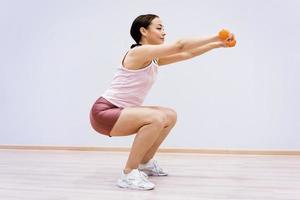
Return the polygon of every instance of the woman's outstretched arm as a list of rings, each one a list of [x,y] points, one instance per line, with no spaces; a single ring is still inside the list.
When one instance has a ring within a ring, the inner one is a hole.
[[[226,30],[221,30],[218,35],[210,38],[207,43],[201,46],[195,47],[197,48],[192,49],[182,52],[166,56],[159,58],[158,63],[160,65],[165,65],[185,60],[190,59],[205,53],[213,49],[223,47],[234,47],[236,44],[235,36],[233,34]]]
[[[227,30],[224,39],[220,35],[221,31],[220,30],[219,35],[217,35],[204,38],[190,38],[177,40],[176,42],[170,44],[150,45],[146,44],[139,47],[135,48],[128,52],[127,57],[127,61],[129,60],[132,65],[137,66],[144,65],[150,61],[154,59],[159,60],[159,65],[164,65],[184,60],[200,55],[212,49],[224,46],[231,47],[235,46],[235,40],[234,35]]]
[[[167,65],[173,63],[179,62],[181,61],[190,59],[203,54],[213,49],[222,47],[226,47],[226,45],[221,41],[215,41],[193,49],[183,52],[167,56],[163,57],[162,57],[158,60],[158,64],[161,65]]]

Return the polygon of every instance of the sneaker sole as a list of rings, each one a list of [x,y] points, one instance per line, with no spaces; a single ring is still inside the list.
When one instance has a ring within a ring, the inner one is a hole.
[[[144,188],[132,186],[127,184],[122,181],[118,181],[117,184],[118,187],[123,188],[134,190],[144,190],[142,191],[152,190],[156,187],[155,186],[151,188]]]
[[[140,170],[143,171],[145,173],[149,176],[168,176],[168,174],[157,174],[150,172],[152,171],[148,171],[144,170],[146,171]]]
[[[148,176],[168,176],[168,174],[148,174]]]

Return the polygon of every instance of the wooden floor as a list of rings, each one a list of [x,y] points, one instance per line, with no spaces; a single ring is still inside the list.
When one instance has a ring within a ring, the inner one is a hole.
[[[124,200],[212,200],[259,200],[300,200],[300,156],[260,156],[238,155],[215,155],[160,153],[156,157],[163,167],[169,171],[170,177],[153,177],[149,179],[157,185],[154,191],[137,191],[122,189],[115,186],[117,180],[129,153],[121,152],[48,151],[10,150],[0,150],[0,200],[7,200]]]

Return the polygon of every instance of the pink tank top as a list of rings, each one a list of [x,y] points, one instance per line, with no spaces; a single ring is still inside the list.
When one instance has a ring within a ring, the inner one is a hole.
[[[110,86],[104,93],[102,96],[113,104],[119,107],[130,107],[139,106],[143,103],[146,96],[156,79],[158,65],[154,59],[147,67],[140,69],[136,70],[132,70],[125,68],[122,63],[118,68],[116,73]]]

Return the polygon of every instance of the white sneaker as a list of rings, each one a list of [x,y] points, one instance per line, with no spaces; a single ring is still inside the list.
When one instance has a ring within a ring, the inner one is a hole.
[[[167,172],[163,171],[163,170],[158,164],[156,160],[150,160],[148,163],[144,164],[140,164],[139,166],[139,170],[145,173],[149,176],[167,176],[168,174]]]
[[[133,169],[130,173],[126,174],[122,171],[121,178],[117,180],[117,185],[122,188],[134,189],[141,190],[152,190],[156,186],[147,179],[148,177],[146,174],[142,172],[137,169]]]

